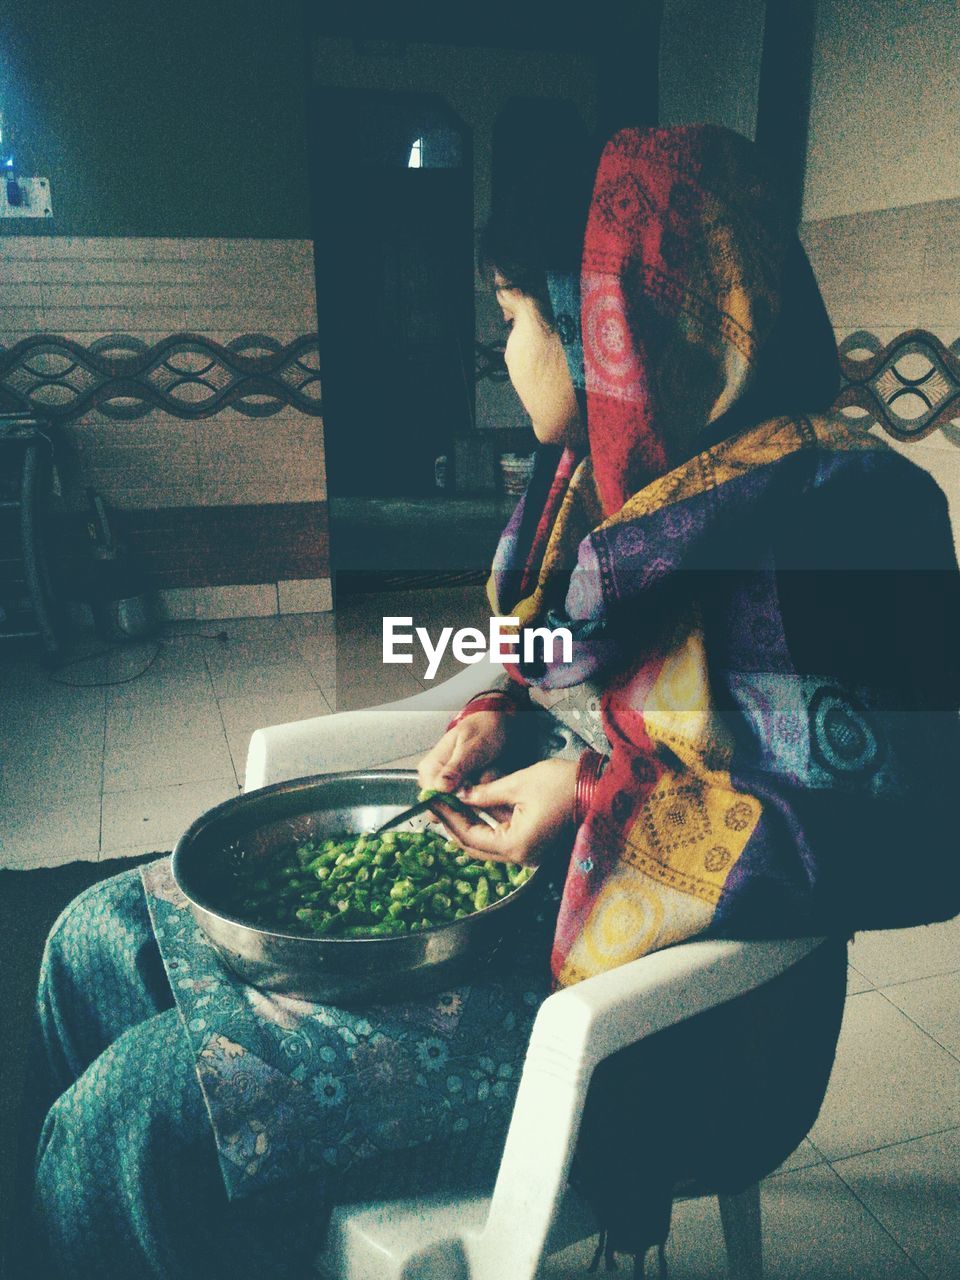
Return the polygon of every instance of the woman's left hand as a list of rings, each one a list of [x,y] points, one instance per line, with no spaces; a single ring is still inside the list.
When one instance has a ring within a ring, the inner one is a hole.
[[[577,761],[545,760],[496,780],[471,787],[459,793],[464,802],[488,810],[499,821],[495,830],[482,821],[472,822],[455,812],[444,813],[444,823],[456,840],[470,853],[496,861],[535,865],[551,843],[571,827],[576,783]]]

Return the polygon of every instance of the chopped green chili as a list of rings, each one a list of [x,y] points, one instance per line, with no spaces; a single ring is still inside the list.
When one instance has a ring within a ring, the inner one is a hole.
[[[260,860],[250,874],[236,877],[226,909],[262,928],[301,931],[311,936],[353,938],[396,936],[462,919],[503,899],[524,883],[532,873],[532,868],[475,859],[435,830],[419,831],[390,831],[379,837],[340,835],[334,838],[307,840]]]

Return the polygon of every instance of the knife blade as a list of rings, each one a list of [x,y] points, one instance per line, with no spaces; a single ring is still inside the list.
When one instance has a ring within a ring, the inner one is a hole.
[[[372,832],[372,836],[377,836],[392,828],[405,822],[427,810],[442,818],[442,814],[436,813],[435,808],[445,805],[465,817],[472,822],[478,819],[495,829],[497,825],[496,820],[486,812],[468,805],[457,797],[448,793],[439,793],[420,801],[389,820]]]

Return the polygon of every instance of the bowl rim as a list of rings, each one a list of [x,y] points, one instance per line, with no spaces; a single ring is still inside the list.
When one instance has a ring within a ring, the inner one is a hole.
[[[461,918],[416,930],[414,934],[398,934],[385,937],[327,938],[260,927],[230,914],[201,900],[184,886],[182,871],[190,843],[205,829],[226,815],[233,813],[249,799],[251,803],[267,795],[309,790],[316,784],[330,780],[417,780],[416,769],[367,768],[360,770],[336,771],[303,776],[275,783],[230,797],[200,814],[184,831],[177,840],[171,856],[171,872],[175,885],[190,905],[233,925],[265,937],[310,944],[379,944],[386,945],[409,942],[411,937],[422,937],[461,925],[506,906],[536,880],[539,865],[531,866],[532,873],[524,883],[482,909]]]

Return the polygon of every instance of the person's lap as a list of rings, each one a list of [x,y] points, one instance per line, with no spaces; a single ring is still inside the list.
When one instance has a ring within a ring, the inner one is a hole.
[[[42,970],[39,1007],[51,1077],[46,1086],[52,1102],[43,1130],[37,1160],[38,1222],[68,1275],[81,1274],[94,1265],[105,1275],[157,1274],[188,1277],[221,1266],[225,1250],[238,1252],[230,1274],[285,1275],[287,1266],[298,1268],[321,1243],[329,1203],[388,1194],[401,1185],[407,1195],[464,1178],[463,1156],[472,1147],[454,1133],[436,1134],[430,1158],[419,1161],[401,1147],[337,1170],[334,1176],[306,1178],[232,1201],[226,1195],[210,1120],[197,1077],[195,1047],[191,1045],[164,970],[138,871],[122,873],[84,893],[69,907],[51,933]],[[815,1057],[828,1071],[835,1038],[834,1015],[820,1008],[792,1021],[791,1041],[805,1023],[809,1031],[824,1023]],[[506,1131],[513,1085],[503,1089],[496,1122]],[[802,985],[816,993],[838,984],[815,975]],[[395,1112],[397,1083],[393,1077],[382,1085]],[[638,1064],[634,1062],[629,1090],[615,1093],[637,1096]]]
[[[323,1235],[322,1199],[316,1187],[301,1185],[274,1196],[260,1196],[249,1202],[228,1202],[223,1189],[217,1155],[189,1047],[176,1010],[171,1008],[131,1027],[101,1053],[52,1106],[39,1143],[36,1171],[35,1226],[49,1257],[51,1274],[118,1276],[150,1274],[173,1278],[216,1274],[272,1276],[295,1274],[317,1247]]]
[[[133,868],[91,886],[70,903],[52,927],[41,965],[38,996],[40,1023],[51,1066],[64,1089],[100,1054],[130,1028],[175,1005],[154,937],[138,871]]]
[[[227,1266],[231,1275],[296,1275],[324,1234],[323,1201],[315,1185],[303,1184],[233,1206],[224,1192],[216,1150],[191,1051],[155,944],[138,872],[131,870],[91,887],[69,905],[51,931],[42,965],[38,1002],[41,1058],[30,1075],[34,1112],[47,1109],[36,1152],[32,1222],[20,1262],[24,1274],[124,1276],[154,1274],[170,1278],[218,1274]]]
[[[52,930],[43,959],[38,1005],[46,1072],[33,1075],[33,1088],[47,1111],[36,1155],[35,1228],[50,1251],[44,1263],[51,1274],[81,1275],[94,1266],[104,1275],[158,1274],[171,1277],[216,1273],[230,1255],[232,1275],[283,1275],[302,1266],[321,1241],[326,1220],[325,1207],[334,1201],[375,1195],[402,1184],[409,1194],[463,1177],[471,1147],[453,1134],[436,1133],[432,1150],[385,1152],[370,1160],[356,1159],[333,1176],[308,1176],[231,1201],[227,1198],[206,1103],[198,1081],[195,1049],[187,1036],[160,956],[138,871],[130,871],[93,886],[69,905]],[[505,1126],[512,1100],[512,1084],[501,1089],[499,1111]],[[395,1095],[398,1081],[384,1079],[381,1088]]]

